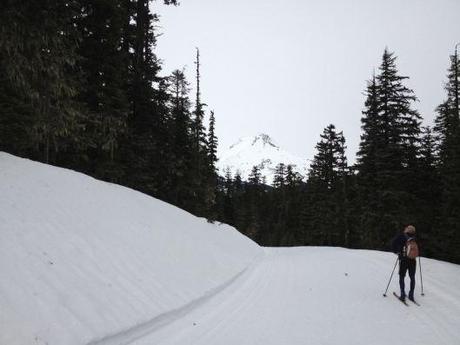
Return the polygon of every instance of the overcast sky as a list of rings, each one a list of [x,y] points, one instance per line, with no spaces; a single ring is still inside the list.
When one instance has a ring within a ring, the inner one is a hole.
[[[411,78],[406,84],[414,90],[419,100],[416,106],[424,118],[424,124],[431,124],[434,117],[434,108],[446,97],[443,88],[447,68],[456,43],[460,41],[460,0],[314,0],[182,0],[180,7],[165,7],[158,1],[152,4],[153,10],[161,15],[160,23],[162,35],[158,41],[157,54],[163,61],[163,72],[168,73],[177,68],[185,67],[193,87],[195,47],[199,47],[201,54],[202,98],[216,114],[219,150],[223,150],[241,137],[263,132],[272,136],[284,149],[310,160],[316,152],[314,148],[324,127],[331,123],[344,132],[347,143],[349,160],[353,161],[359,144],[361,111],[363,107],[366,82],[380,63],[385,45],[398,56],[397,63],[400,73]]]

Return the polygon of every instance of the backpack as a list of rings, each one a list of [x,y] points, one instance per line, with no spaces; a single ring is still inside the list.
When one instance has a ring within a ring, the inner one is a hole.
[[[405,250],[405,256],[410,259],[414,259],[418,257],[419,255],[419,249],[417,243],[414,238],[410,238],[406,241]]]

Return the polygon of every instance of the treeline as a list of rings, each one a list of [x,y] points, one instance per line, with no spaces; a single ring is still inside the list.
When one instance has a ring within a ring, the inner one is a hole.
[[[273,186],[267,186],[258,168],[254,167],[248,182],[237,176],[218,177],[215,166],[217,146],[214,113],[209,114],[210,124],[204,124],[206,107],[200,91],[200,57],[197,49],[195,92],[192,102],[190,85],[183,70],[177,69],[169,75],[162,75],[160,59],[155,55],[158,16],[151,12],[149,5],[158,4],[149,0],[36,0],[22,1],[4,0],[0,6],[0,150],[83,172],[97,178],[131,187],[181,207],[197,215],[231,224],[261,244],[274,246],[303,245],[322,245],[358,248],[387,249],[388,240],[406,224],[412,223],[417,227],[424,255],[460,262],[460,160],[459,65],[457,52],[452,56],[447,78],[445,100],[438,106],[434,128],[422,128],[421,117],[414,108],[415,93],[404,85],[406,77],[398,73],[394,55],[385,50],[379,71],[368,82],[362,120],[362,134],[357,163],[350,167],[345,156],[346,143],[342,132],[331,125],[324,129],[306,179],[298,175],[291,166],[278,165]],[[177,5],[176,0],[164,0],[164,5]]]
[[[218,219],[234,225],[240,230],[263,245],[276,246],[307,245],[332,246],[342,246],[351,248],[388,249],[389,240],[408,223],[416,226],[424,255],[460,263],[460,127],[459,104],[459,63],[457,52],[452,56],[445,86],[446,97],[436,110],[437,114],[433,128],[421,126],[421,116],[415,109],[416,95],[405,84],[406,77],[398,73],[394,54],[385,49],[379,71],[368,82],[362,120],[362,133],[356,164],[349,166],[345,154],[345,137],[332,124],[325,128],[316,147],[317,152],[311,164],[306,181],[294,172],[291,166],[278,165],[272,186],[263,185],[258,167],[254,167],[248,182],[243,182],[240,175],[233,176],[229,174],[219,182],[218,205]]]
[[[0,6],[0,149],[17,155],[77,170],[107,181],[123,184],[170,202],[198,215],[213,218],[217,177],[215,169],[217,142],[214,132],[214,114],[206,132],[204,124],[205,107],[200,94],[200,62],[198,49],[196,57],[196,89],[195,102],[191,101],[189,84],[182,69],[175,70],[171,75],[162,75],[160,59],[155,55],[158,16],[150,11],[149,5],[158,4],[148,0],[36,0],[22,1],[4,0]],[[164,0],[164,5],[177,5],[176,0]]]

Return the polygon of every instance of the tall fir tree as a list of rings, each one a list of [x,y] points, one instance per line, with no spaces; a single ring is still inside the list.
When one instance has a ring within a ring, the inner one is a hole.
[[[194,204],[193,212],[201,216],[206,216],[210,208],[213,201],[209,194],[208,178],[209,176],[209,165],[210,163],[208,159],[206,134],[204,124],[204,109],[205,105],[201,99],[201,72],[200,53],[198,47],[196,50],[195,70],[196,74],[196,87],[195,106],[193,111],[192,126],[193,150],[193,176]]]
[[[126,169],[124,183],[146,193],[167,200],[168,191],[171,184],[168,173],[171,168],[168,134],[169,130],[168,110],[166,106],[168,99],[166,78],[160,76],[161,66],[153,50],[156,45],[156,36],[154,30],[154,26],[159,17],[151,12],[149,6],[150,0],[137,0],[132,2],[128,26],[130,34],[127,38],[128,42],[127,47],[130,54],[130,71],[127,86],[130,107],[127,130],[123,140],[123,148],[122,153],[125,158],[123,162]]]
[[[347,161],[345,155],[345,139],[342,132],[337,132],[334,125],[332,124],[325,128],[321,136],[321,140],[316,146],[317,153],[314,158],[310,168],[308,178],[306,190],[308,194],[304,208],[304,220],[303,225],[307,227],[307,235],[306,242],[309,244],[324,245],[336,245],[342,242],[346,229],[346,222],[344,210],[344,184],[347,171]]]
[[[460,64],[456,48],[454,55],[450,56],[451,62],[448,70],[447,81],[445,88],[447,94],[447,98],[437,109],[438,114],[435,120],[435,130],[437,139],[438,167],[441,184],[441,210],[439,214],[439,221],[437,225],[438,233],[448,240],[446,242],[448,245],[444,248],[438,248],[438,254],[445,259],[452,260],[459,262],[460,258],[458,251],[460,244],[460,136],[460,131],[459,84],[460,80],[459,74]]]
[[[80,65],[81,69],[84,73],[84,86],[80,94],[80,99],[86,106],[88,117],[85,126],[89,147],[87,160],[92,164],[87,170],[97,177],[114,182],[119,181],[122,174],[121,165],[116,162],[116,155],[121,136],[125,132],[129,110],[129,104],[127,95],[126,82],[129,70],[129,52],[123,48],[124,42],[129,36],[128,28],[125,24],[130,10],[126,1],[117,0],[109,1],[86,1],[81,1],[83,14],[77,24],[82,40],[78,48],[79,55],[82,57]]]
[[[206,144],[207,160],[206,159],[207,171],[207,175],[205,197],[205,203],[207,207],[206,215],[209,220],[215,220],[217,217],[217,207],[216,202],[218,183],[218,174],[216,166],[218,160],[217,155],[218,140],[215,131],[215,115],[214,111],[211,111],[209,121],[208,132]]]
[[[173,137],[172,148],[172,168],[170,172],[171,186],[169,195],[169,199],[174,204],[191,211],[194,202],[192,185],[193,175],[192,167],[193,165],[193,140],[191,130],[191,118],[189,92],[190,88],[185,76],[184,70],[175,70],[170,77],[170,89],[171,97],[170,104],[172,120],[173,121],[171,135]]]
[[[2,82],[1,90],[2,128],[7,127],[11,130],[1,130],[1,134],[18,135],[24,140],[18,147],[9,145],[15,143],[15,139],[2,138],[0,142],[3,149],[47,162],[55,162],[59,152],[71,142],[77,142],[81,133],[83,113],[76,98],[80,82],[80,75],[76,67],[79,58],[76,52],[77,44],[80,38],[73,23],[80,13],[79,1],[64,1],[48,0],[21,2],[7,1],[3,3],[0,15],[0,78]]]
[[[418,182],[420,187],[416,191],[418,212],[419,214],[417,221],[417,228],[421,230],[422,235],[420,244],[424,256],[432,256],[441,250],[436,232],[436,226],[439,222],[441,187],[440,179],[437,167],[437,163],[435,154],[436,150],[436,141],[434,136],[430,127],[423,127],[422,132],[420,151],[419,167],[417,175]]]
[[[207,149],[209,160],[211,166],[211,170],[215,171],[216,164],[218,160],[217,156],[218,140],[215,131],[215,123],[216,123],[214,111],[211,111],[210,116],[209,123],[209,127],[207,141]]]
[[[365,104],[365,108],[362,113],[363,115],[361,119],[362,126],[361,127],[362,130],[361,139],[357,156],[357,165],[360,171],[360,175],[363,181],[368,187],[374,185],[377,173],[377,169],[376,165],[379,154],[379,149],[382,149],[384,143],[382,134],[380,129],[382,125],[379,116],[379,92],[375,74],[372,79],[368,83],[367,88],[365,93],[366,97]]]
[[[359,184],[363,209],[360,210],[360,226],[364,247],[370,247],[385,248],[389,238],[400,229],[404,223],[412,222],[417,218],[416,193],[418,180],[414,177],[417,173],[420,137],[420,115],[411,106],[416,100],[414,92],[402,83],[409,77],[400,76],[397,69],[394,54],[385,49],[379,69],[380,73],[368,84],[366,101],[362,121],[363,132],[358,156]]]

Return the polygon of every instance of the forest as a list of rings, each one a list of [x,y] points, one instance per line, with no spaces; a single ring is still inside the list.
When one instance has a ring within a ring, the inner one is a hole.
[[[301,176],[288,165],[278,164],[273,185],[266,185],[258,167],[254,167],[248,181],[216,169],[218,140],[215,132],[219,117],[206,104],[200,88],[200,50],[195,51],[195,80],[189,81],[182,66],[168,74],[162,70],[161,58],[156,55],[159,17],[154,10],[161,3],[147,0],[32,0],[24,2],[5,0],[0,6],[0,151],[79,171],[99,179],[127,186],[175,205],[210,221],[228,223],[263,246],[340,246],[350,248],[388,250],[391,238],[406,225],[413,224],[416,228],[423,256],[460,263],[460,149],[459,62],[456,46],[450,57],[450,66],[446,72],[444,100],[440,98],[433,126],[422,126],[423,119],[416,108],[417,95],[406,85],[408,77],[398,71],[396,54],[385,47],[378,69],[368,79],[361,114],[361,139],[356,163],[349,164],[345,155],[346,141],[342,131],[331,124],[320,134],[308,176]],[[166,0],[160,5],[178,6],[177,0]]]

